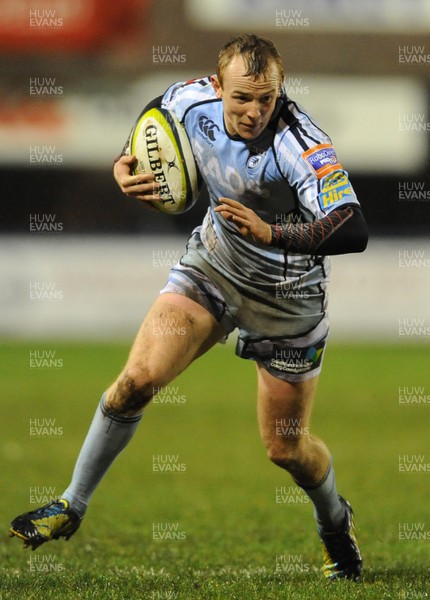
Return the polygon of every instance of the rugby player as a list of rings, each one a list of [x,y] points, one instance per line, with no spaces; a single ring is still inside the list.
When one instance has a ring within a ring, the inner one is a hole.
[[[123,371],[103,395],[76,463],[71,483],[60,498],[36,510],[18,516],[11,524],[10,535],[17,536],[34,549],[49,540],[73,536],[83,519],[89,500],[106,471],[134,434],[145,407],[159,388],[167,385],[192,362],[237,328],[238,332],[236,354],[256,362],[259,428],[270,460],[287,471],[313,502],[315,519],[324,554],[323,574],[328,578],[360,579],[362,560],[354,532],[352,507],[337,491],[331,455],[324,442],[309,433],[310,417],[329,329],[326,290],[330,255],[365,251],[368,237],[367,228],[347,172],[341,166],[330,139],[301,107],[287,97],[283,86],[284,74],[280,56],[272,42],[248,33],[232,40],[220,50],[216,75],[174,84],[144,109],[158,105],[174,111],[187,130],[195,157],[210,197],[210,206],[201,226],[193,230],[184,254],[142,323]],[[130,155],[129,139],[114,166],[114,176],[122,192],[145,203],[160,200],[153,175],[132,175],[135,158]],[[165,322],[175,322],[175,329],[157,336]]]

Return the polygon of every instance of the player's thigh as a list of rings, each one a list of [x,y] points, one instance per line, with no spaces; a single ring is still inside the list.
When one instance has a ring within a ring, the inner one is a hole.
[[[166,385],[188,366],[196,358],[208,350],[225,335],[225,331],[207,310],[189,298],[176,293],[166,293],[159,296],[150,309],[137,334],[125,366],[115,383],[111,387],[108,394],[108,404],[114,403],[112,396],[119,392],[122,396],[124,389],[131,388],[135,390],[144,389],[147,395],[152,395],[152,388],[158,388]]]
[[[195,359],[211,347],[225,335],[225,331],[208,311],[195,301],[176,293],[165,293],[160,295],[151,308],[141,327],[131,350],[127,365],[129,367],[140,366],[143,360],[149,363],[154,369],[172,372],[174,376],[188,366]]]
[[[270,448],[276,440],[298,437],[308,432],[312,407],[319,376],[312,377],[304,381],[290,382],[276,377],[269,373],[262,365],[257,363],[258,383],[257,407],[259,426],[262,438],[266,446]]]

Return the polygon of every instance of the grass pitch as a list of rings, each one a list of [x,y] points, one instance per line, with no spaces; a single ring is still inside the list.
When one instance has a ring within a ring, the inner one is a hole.
[[[255,369],[252,362],[235,358],[232,346],[216,347],[170,385],[146,412],[136,436],[115,463],[95,494],[82,527],[67,544],[63,539],[42,546],[34,552],[22,549],[22,542],[5,537],[11,518],[62,492],[69,482],[74,462],[100,396],[125,361],[128,347],[118,344],[68,344],[33,342],[2,345],[0,356],[2,391],[1,413],[2,499],[0,510],[2,529],[0,599],[94,599],[259,599],[384,599],[429,597],[430,525],[428,494],[430,478],[429,418],[430,406],[429,348],[424,346],[329,346],[313,417],[313,432],[325,440],[334,455],[339,490],[354,506],[365,570],[364,582],[327,584],[320,575],[321,551],[312,516],[312,508],[286,473],[268,462],[258,435],[255,412]],[[41,369],[29,363],[30,351],[55,361]],[[417,466],[402,472],[398,462]],[[157,464],[179,465],[168,469],[153,466]]]

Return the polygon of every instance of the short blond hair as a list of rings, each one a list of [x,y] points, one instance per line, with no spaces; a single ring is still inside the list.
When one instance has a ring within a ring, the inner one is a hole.
[[[253,34],[243,34],[232,39],[222,47],[219,53],[217,65],[217,74],[220,85],[222,85],[223,72],[234,56],[238,55],[242,56],[247,70],[244,76],[253,76],[257,78],[266,74],[272,61],[276,64],[281,84],[284,78],[284,72],[282,60],[273,42]]]

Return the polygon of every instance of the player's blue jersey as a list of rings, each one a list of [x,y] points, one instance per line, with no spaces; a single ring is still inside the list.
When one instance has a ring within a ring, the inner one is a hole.
[[[173,110],[184,125],[191,142],[195,158],[209,193],[211,206],[200,230],[201,239],[208,253],[207,258],[232,281],[266,290],[286,280],[296,280],[300,286],[317,283],[327,274],[328,258],[288,253],[273,247],[267,247],[241,235],[234,224],[212,210],[219,202],[220,197],[232,198],[251,208],[267,223],[310,222],[325,216],[333,209],[346,204],[359,204],[347,175],[339,163],[329,138],[296,103],[285,98],[279,100],[270,124],[258,138],[250,141],[230,136],[224,127],[222,99],[217,99],[209,77],[172,85],[163,96],[162,107]]]

